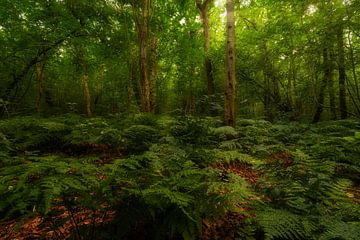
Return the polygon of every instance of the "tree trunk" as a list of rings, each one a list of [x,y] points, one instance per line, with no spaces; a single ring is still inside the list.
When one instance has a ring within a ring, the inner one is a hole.
[[[45,63],[39,63],[35,65],[36,70],[37,88],[37,95],[36,99],[35,108],[37,113],[40,113],[41,109],[41,104],[42,98],[44,91],[43,83],[44,77],[44,75]]]
[[[271,91],[269,78],[268,77],[265,71],[263,71],[264,83],[264,108],[266,119],[271,122],[274,120],[273,112]]]
[[[235,72],[235,15],[234,0],[226,0],[227,20],[227,33],[226,56],[226,80],[225,93],[224,116],[225,124],[229,126],[236,126],[236,117],[235,113],[236,105],[236,91],[235,87],[236,83]]]
[[[354,51],[352,41],[350,34],[349,32],[347,37],[349,44],[349,48],[350,60],[352,69],[352,73],[354,81],[355,87],[355,91],[357,99],[358,100],[360,100],[360,92],[357,78],[356,67],[357,67],[356,64],[354,55]]]
[[[209,7],[213,0],[206,0],[202,4],[200,0],[196,0],[196,4],[199,10],[203,25],[204,42],[205,64],[204,62],[205,67],[206,81],[207,89],[208,101],[208,111],[210,115],[214,115],[215,113],[213,110],[213,106],[215,90],[214,88],[213,69],[209,51],[210,51],[210,37],[209,20],[208,13]]]
[[[346,88],[345,84],[346,80],[346,74],[344,62],[345,61],[344,56],[344,46],[343,31],[343,27],[341,24],[337,30],[337,35],[338,55],[338,61],[339,81],[339,101],[340,113],[341,119],[346,119],[348,116],[347,111],[346,92]]]
[[[264,107],[266,119],[271,122],[275,121],[274,120],[277,108],[279,108],[281,101],[281,97],[278,84],[277,78],[274,69],[273,65],[268,55],[267,44],[264,40],[262,43],[263,50],[263,54],[261,64],[263,66],[264,88]]]
[[[323,51],[323,59],[324,75],[323,79],[321,83],[320,90],[317,100],[317,105],[315,113],[312,122],[315,123],[319,122],[320,120],[321,115],[323,111],[324,104],[325,92],[327,84],[331,78],[331,69],[329,59],[329,53],[327,48],[324,48]]]
[[[295,61],[295,57],[291,55],[290,59],[289,74],[287,88],[287,108],[288,106],[289,110],[293,110],[293,95],[294,91],[293,90],[295,87],[296,72]]]
[[[149,0],[143,0],[142,13],[141,23],[137,26],[140,32],[139,36],[140,36],[139,42],[140,41],[139,47],[140,53],[140,70],[141,92],[141,112],[151,112],[151,86],[148,71],[148,46],[149,24]]]
[[[337,119],[336,106],[335,96],[334,85],[332,69],[332,67],[330,71],[330,76],[328,80],[329,98],[330,107],[331,117],[332,120],[336,120]]]
[[[89,86],[89,78],[87,66],[85,63],[82,63],[83,71],[82,81],[84,93],[86,98],[86,112],[88,117],[90,117],[92,116],[91,105],[91,94]]]
[[[105,69],[105,64],[102,64],[99,69],[99,71],[96,80],[96,87],[95,85],[96,96],[94,102],[95,107],[99,102],[101,98],[103,90],[103,84]]]
[[[155,106],[156,108],[155,100],[156,92],[157,72],[158,67],[157,62],[157,61],[158,39],[156,35],[152,36],[151,44],[151,48],[150,65],[150,80],[149,84],[150,88],[150,110],[151,112],[155,112]]]

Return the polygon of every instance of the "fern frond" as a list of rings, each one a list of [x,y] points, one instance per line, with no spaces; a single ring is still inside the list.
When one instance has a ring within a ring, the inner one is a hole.
[[[284,210],[267,208],[257,214],[256,218],[263,229],[265,233],[265,239],[269,240],[276,239],[290,239],[288,240],[297,239],[310,239],[311,233],[315,228],[313,224],[300,216]]]
[[[321,223],[321,225],[325,227],[325,231],[324,233],[320,235],[319,240],[337,239],[350,240],[358,240],[360,235],[360,222],[344,222],[340,220],[335,218],[327,217],[328,218],[323,217]]]

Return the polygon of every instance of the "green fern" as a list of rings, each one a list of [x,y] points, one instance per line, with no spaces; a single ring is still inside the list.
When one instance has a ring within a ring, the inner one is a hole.
[[[222,140],[228,140],[232,139],[237,138],[238,134],[238,132],[232,127],[228,126],[224,126],[222,127],[214,128],[210,128],[211,135],[212,133],[217,139]]]
[[[348,240],[355,240],[359,239],[360,233],[360,222],[345,222],[333,217],[323,217],[320,223],[325,229],[324,233],[322,233],[318,239],[321,240],[337,239]]]
[[[312,239],[312,232],[316,229],[315,225],[302,216],[300,216],[284,210],[278,209],[265,208],[262,212],[258,212],[256,217],[265,234],[265,240],[280,239],[287,239],[291,240],[296,239]]]

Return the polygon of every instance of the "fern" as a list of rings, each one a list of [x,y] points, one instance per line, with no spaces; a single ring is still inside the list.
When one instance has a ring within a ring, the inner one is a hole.
[[[228,140],[232,139],[237,138],[238,134],[236,130],[232,127],[228,126],[224,126],[222,127],[214,128],[210,128],[210,132],[218,139],[221,140]]]
[[[93,164],[81,164],[71,159],[66,159],[54,156],[49,157],[37,157],[32,159],[28,159],[21,164],[0,169],[0,182],[3,187],[2,192],[3,201],[0,206],[0,211],[7,216],[20,212],[24,214],[31,213],[34,208],[46,214],[52,205],[53,199],[61,196],[65,193],[78,195],[99,187],[99,180],[96,176],[99,170]],[[87,197],[87,194],[82,195]]]
[[[333,217],[323,217],[320,223],[325,229],[318,239],[321,240],[333,239],[352,240],[356,240],[359,238],[360,234],[360,222],[345,222]]]
[[[311,239],[312,233],[316,228],[311,221],[303,217],[284,210],[276,209],[266,208],[261,212],[257,213],[257,219],[265,234],[265,239],[269,240],[276,239]]]
[[[208,125],[206,124],[204,120],[193,118],[179,118],[174,124],[171,128],[169,133],[173,136],[178,140],[180,144],[201,145],[205,145],[209,143],[209,138],[208,134],[210,129]]]
[[[255,158],[247,154],[242,153],[238,151],[216,151],[215,154],[215,158],[217,162],[221,162],[230,163],[234,161],[239,161],[245,163],[247,163],[253,165],[257,165],[262,163],[262,161]]]
[[[143,125],[134,125],[124,130],[124,135],[125,139],[127,142],[127,146],[128,150],[132,153],[140,153],[145,151],[148,150],[151,144],[154,143],[158,142],[159,138],[160,138],[159,131],[156,129],[152,127]]]

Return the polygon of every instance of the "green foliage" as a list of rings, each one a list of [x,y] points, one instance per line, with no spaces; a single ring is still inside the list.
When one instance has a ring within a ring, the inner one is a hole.
[[[124,160],[118,160],[111,166],[107,166],[112,172],[113,181],[123,187],[122,192],[124,196],[117,208],[119,215],[117,222],[117,229],[121,229],[120,236],[134,238],[136,233],[130,231],[140,224],[143,228],[142,233],[150,239],[160,239],[175,234],[180,234],[185,238],[193,239],[200,234],[202,217],[213,218],[219,217],[228,210],[233,209],[236,204],[251,195],[244,180],[230,174],[227,182],[222,182],[219,173],[213,169],[200,168],[188,158],[185,151],[175,146],[158,144],[152,146],[150,150],[142,155],[133,156]],[[229,192],[225,195],[221,194],[225,191]],[[123,214],[127,215],[124,219]]]
[[[53,120],[44,120],[31,117],[27,117],[23,118],[18,118],[9,120],[5,120],[0,123],[0,128],[7,136],[15,146],[19,150],[29,150],[39,148],[50,148],[54,146],[63,144],[62,139],[64,136],[70,132],[69,126],[63,123]]]
[[[18,214],[27,215],[39,212],[46,214],[53,205],[53,200],[65,196],[79,196],[86,197],[87,193],[100,187],[101,183],[97,177],[99,173],[98,169],[92,164],[81,163],[71,159],[66,159],[56,156],[50,156],[38,157],[30,156],[20,160],[17,164],[9,165],[0,169],[0,179],[2,196],[2,200],[0,206],[0,211],[1,215],[8,217]]]
[[[246,239],[357,239],[360,219],[360,209],[355,198],[359,175],[357,125],[353,122],[333,122],[324,129],[321,125],[289,124],[270,124],[261,120],[240,120],[239,128],[222,127],[210,128],[210,121],[191,118],[180,119],[145,117],[138,115],[132,120],[115,117],[86,119],[69,115],[46,119],[27,117],[0,121],[0,193],[2,197],[0,204],[0,214],[3,219],[19,216],[24,218],[36,214],[51,215],[54,206],[65,205],[67,209],[99,209],[101,204],[106,203],[110,210],[116,210],[115,220],[97,229],[105,240],[115,236],[125,239],[137,239],[143,237],[150,239],[201,239],[202,219],[217,220],[226,216],[230,212],[243,214],[236,237]],[[125,148],[129,154],[120,159],[113,158],[104,162],[101,155],[83,152],[75,158],[70,156],[72,151],[59,155],[53,153],[62,153],[64,146],[91,148],[91,144],[105,146],[112,149]],[[244,163],[245,168],[232,163]],[[92,232],[83,225],[84,232]],[[340,134],[330,134],[336,130]]]
[[[237,138],[238,134],[236,130],[232,127],[228,126],[222,126],[224,127],[220,127],[211,129],[212,134],[217,138],[220,140],[230,140],[236,138]]]
[[[273,137],[288,145],[290,136],[300,127],[305,130],[303,136],[295,138],[297,145],[290,144],[285,150],[271,151],[269,155],[264,157],[269,158],[262,164],[258,165],[258,169],[262,171],[264,175],[256,185],[257,190],[268,197],[266,206],[272,206],[272,210],[266,207],[263,211],[257,212],[256,220],[267,239],[338,239],[355,239],[358,233],[355,227],[358,223],[360,215],[344,210],[349,208],[356,209],[355,205],[347,193],[352,185],[353,175],[348,172],[344,171],[344,159],[352,159],[359,155],[357,146],[351,144],[355,137],[348,142],[343,138],[344,134],[352,136],[350,129],[345,134],[343,127],[338,127],[336,122],[323,131],[318,125],[313,127],[299,126],[273,126],[274,131]],[[335,226],[341,226],[345,229],[349,229],[346,234],[342,234],[342,230],[338,229],[334,230]],[[331,131],[341,131],[343,134],[331,134]],[[357,163],[353,162],[348,164],[354,169]],[[312,140],[313,133],[317,131],[317,138]],[[308,141],[312,141],[314,145],[309,146]]]
[[[359,222],[344,222],[338,219],[334,218],[327,218],[322,221],[321,224],[326,229],[319,239],[321,240],[330,239],[354,240],[358,239],[358,236],[360,236],[360,226]]]
[[[170,134],[176,138],[181,144],[200,145],[207,144],[209,140],[208,138],[209,128],[205,121],[201,120],[202,119],[191,118],[187,118],[183,117],[178,119],[171,128],[170,130]]]
[[[317,227],[310,222],[305,218],[301,216],[293,214],[290,212],[283,210],[266,208],[263,212],[257,213],[257,218],[265,233],[265,240],[278,239],[311,239],[311,232]]]
[[[131,153],[140,153],[145,151],[148,150],[151,144],[154,143],[158,142],[160,137],[159,130],[154,128],[150,126],[142,125],[134,125],[124,130],[124,136],[127,142],[127,148],[130,152]]]

